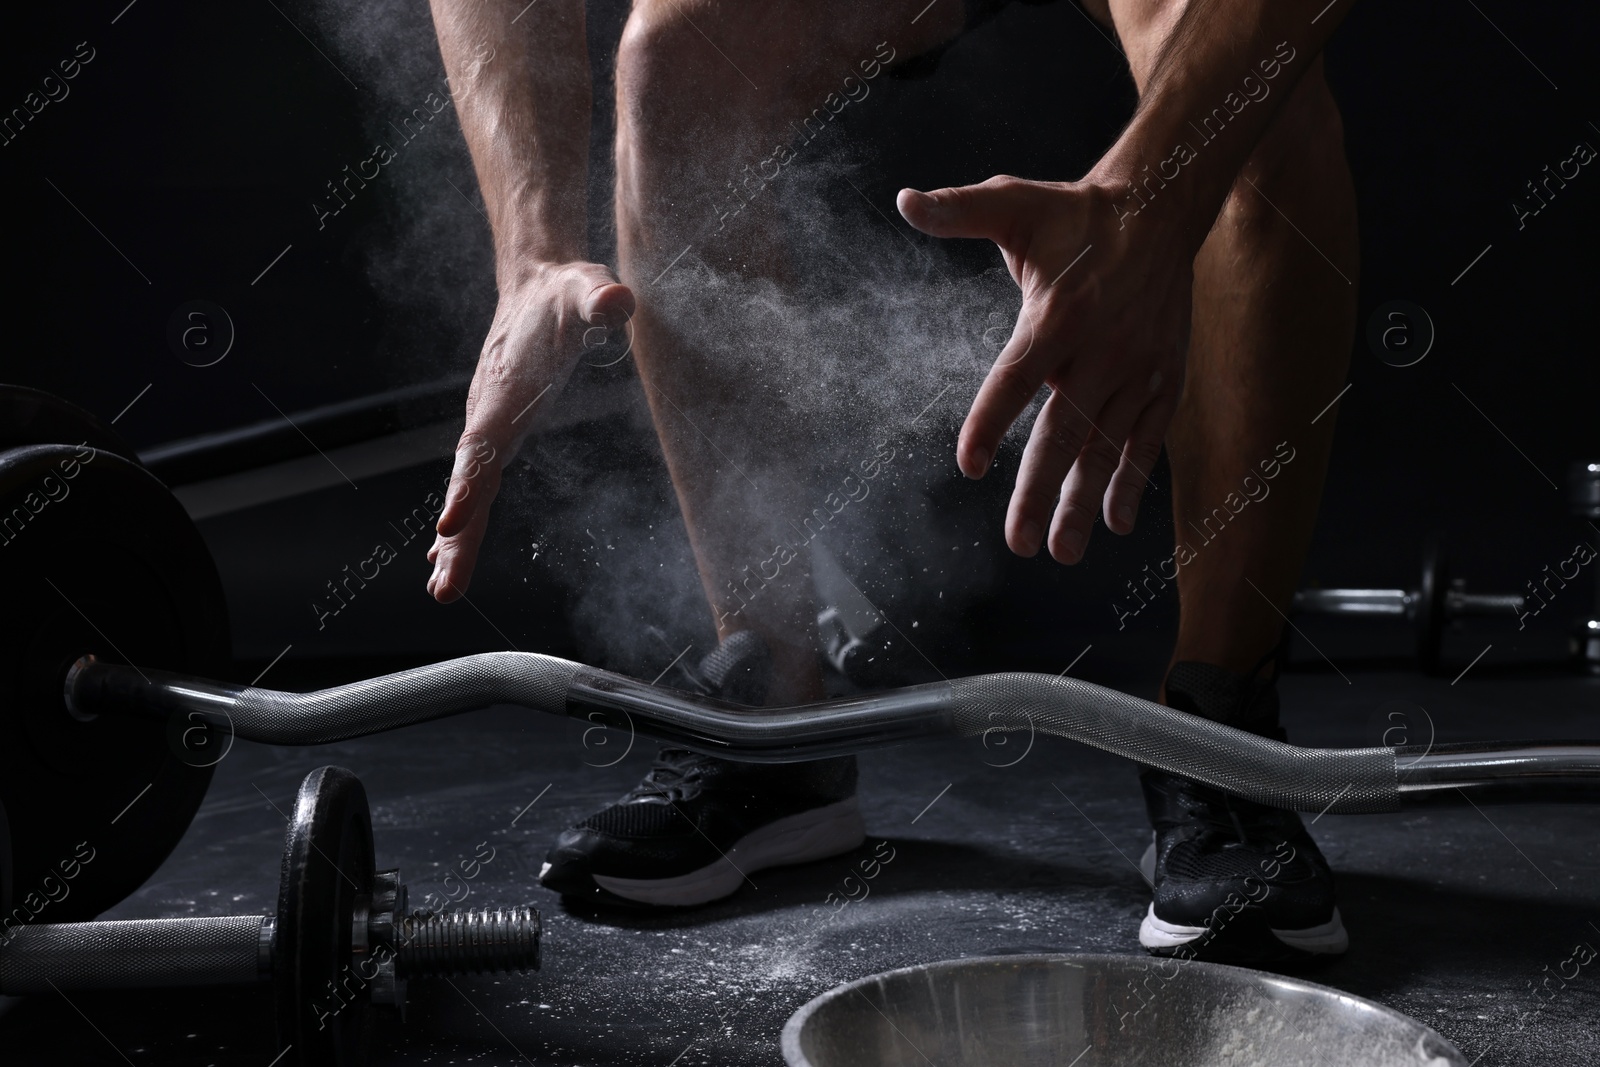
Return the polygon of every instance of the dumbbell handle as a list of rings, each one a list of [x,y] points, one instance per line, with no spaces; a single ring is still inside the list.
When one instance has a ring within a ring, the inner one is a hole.
[[[1292,610],[1319,614],[1404,617],[1409,613],[1415,594],[1402,589],[1372,589],[1335,588],[1331,589],[1308,589],[1295,592]]]
[[[1300,590],[1294,595],[1293,606],[1295,611],[1319,614],[1370,616],[1409,617],[1419,597],[1418,592],[1399,589],[1330,588]],[[1447,618],[1521,614],[1527,601],[1521,595],[1473,593],[1452,589],[1445,596],[1445,614]]]
[[[1446,616],[1452,618],[1468,616],[1520,615],[1526,607],[1526,598],[1518,594],[1500,594],[1470,593],[1452,590],[1446,594]]]
[[[28,925],[13,928],[0,944],[0,994],[11,995],[69,990],[179,987],[251,984],[271,977],[273,919],[261,916],[122,920]]]
[[[17,926],[0,943],[0,995],[71,990],[176,987],[249,984],[272,978],[274,920],[261,916],[123,920]],[[400,975],[410,977],[525,971],[538,968],[541,924],[532,908],[520,907],[489,912],[416,912],[401,920],[396,961]]]

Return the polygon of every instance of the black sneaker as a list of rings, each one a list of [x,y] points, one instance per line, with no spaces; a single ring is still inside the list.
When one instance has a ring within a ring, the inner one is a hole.
[[[1243,964],[1279,963],[1344,953],[1349,940],[1335,902],[1332,872],[1297,814],[1235,797],[1170,773],[1146,768],[1140,777],[1155,837],[1140,866],[1153,886],[1153,899],[1140,930],[1140,943],[1154,955]],[[1242,678],[1209,664],[1177,663],[1167,678],[1167,703],[1171,707],[1282,740],[1274,675]]]
[[[541,884],[566,896],[604,903],[682,906],[703,904],[731,895],[758,870],[827,858],[859,847],[866,835],[856,796],[857,767],[853,756],[804,763],[773,765],[736,763],[680,749],[663,748],[644,780],[616,802],[561,834],[548,854],[540,875]],[[761,702],[766,689],[767,653],[759,638],[747,631],[730,637],[691,673],[691,685],[711,695],[753,705]]]

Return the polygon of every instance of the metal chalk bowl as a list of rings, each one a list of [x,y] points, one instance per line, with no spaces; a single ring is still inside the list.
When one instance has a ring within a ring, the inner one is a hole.
[[[932,963],[869,976],[828,991],[797,1010],[782,1031],[782,1049],[788,1067],[1132,1067],[1313,1067],[1466,1067],[1468,1061],[1452,1045],[1423,1024],[1387,1008],[1323,986],[1246,969],[1205,963],[1113,956],[1062,954],[980,957]]]

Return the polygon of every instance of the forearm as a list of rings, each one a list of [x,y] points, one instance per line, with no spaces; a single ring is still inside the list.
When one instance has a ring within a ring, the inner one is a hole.
[[[1189,255],[1199,249],[1246,160],[1301,76],[1305,73],[1355,0],[1191,0],[1159,53],[1136,114],[1119,139],[1088,175],[1088,179],[1111,189],[1122,226],[1145,224],[1173,235]]]
[[[539,262],[572,262],[587,258],[587,169],[591,94],[582,0],[544,0],[530,5],[524,0],[431,0],[433,18],[457,111],[485,202],[495,242],[497,272],[503,287],[524,264]]]

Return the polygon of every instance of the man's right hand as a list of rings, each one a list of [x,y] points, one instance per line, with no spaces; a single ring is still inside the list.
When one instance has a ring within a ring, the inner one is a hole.
[[[555,399],[597,328],[615,337],[635,310],[633,293],[605,266],[592,263],[532,263],[517,270],[509,283],[502,277],[499,303],[475,371],[467,401],[465,428],[456,450],[454,467],[444,507],[436,524],[437,537],[427,557],[435,566],[426,588],[441,604],[453,601],[465,592],[472,576],[503,466],[513,458],[538,414]]]

